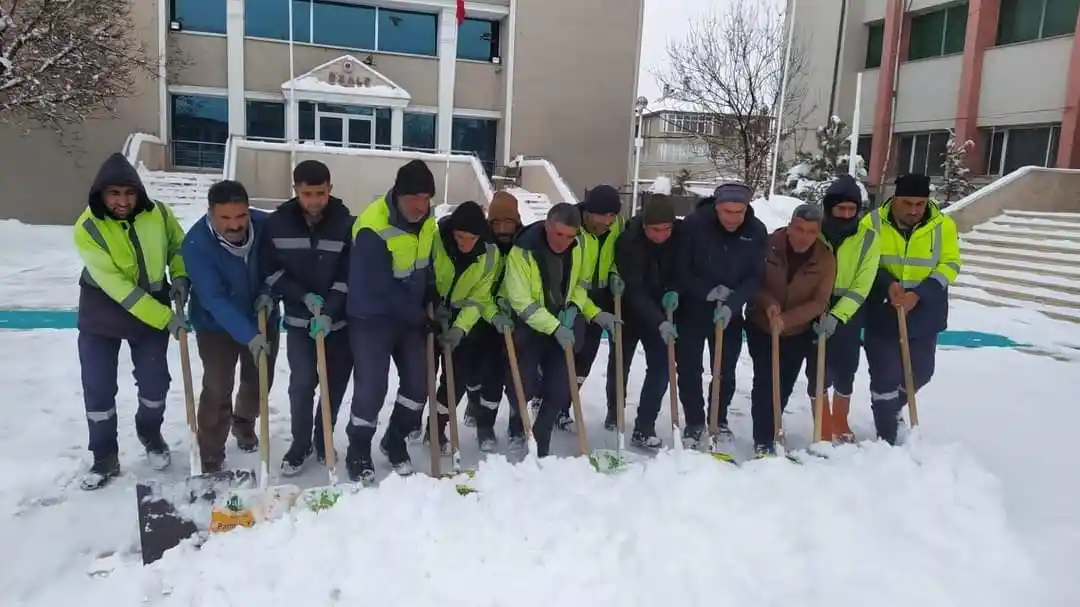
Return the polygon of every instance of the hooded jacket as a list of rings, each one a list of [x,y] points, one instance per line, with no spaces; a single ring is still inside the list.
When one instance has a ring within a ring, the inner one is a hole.
[[[708,294],[715,286],[724,285],[732,291],[725,303],[732,312],[734,319],[741,319],[743,307],[754,297],[759,289],[764,269],[767,241],[767,231],[763,223],[757,219],[752,206],[748,205],[745,219],[738,229],[730,233],[721,225],[715,209],[714,197],[704,199],[683,222],[679,246],[679,264],[682,295],[680,299],[680,315],[700,320],[707,318],[711,321],[716,305],[706,300]]]
[[[435,285],[430,267],[433,243],[438,229],[430,210],[419,222],[410,223],[400,211],[393,187],[385,196],[371,203],[357,219],[352,229],[353,237],[352,260],[349,277],[348,317],[366,320],[388,319],[419,326],[426,317],[425,305]]]
[[[640,214],[630,221],[618,241],[615,254],[615,260],[626,286],[625,293],[629,317],[646,327],[657,327],[666,320],[666,314],[661,305],[661,301],[665,292],[679,290],[678,249],[681,236],[681,222],[676,219],[671,236],[662,244],[655,244],[647,238],[644,231],[643,218]]]
[[[166,268],[173,279],[187,275],[180,251],[185,232],[168,206],[150,199],[135,168],[119,153],[114,153],[103,163],[89,191],[87,207],[75,223],[74,242],[79,255],[85,266],[79,280],[80,288],[78,327],[80,331],[121,339],[137,339],[153,331],[165,330],[172,317]],[[103,199],[103,192],[109,186],[133,186],[137,191],[137,203],[131,214],[121,220],[111,215]]]
[[[500,263],[501,254],[485,235],[481,236],[469,253],[459,252],[452,233],[455,228],[452,216],[440,220],[438,234],[433,247],[433,257],[436,287],[440,298],[454,316],[452,325],[468,334],[481,317],[490,321],[496,312],[493,290],[493,286]]]
[[[281,204],[264,222],[264,233],[260,243],[260,271],[274,296],[283,300],[285,315],[283,321],[287,328],[306,329],[312,315],[303,302],[306,293],[314,293],[325,298],[322,313],[332,318],[331,331],[345,327],[345,302],[348,291],[349,262],[353,217],[343,202],[331,196],[319,222],[313,226],[309,226],[303,210],[296,197]]]
[[[860,330],[865,320],[865,302],[873,285],[879,264],[881,243],[876,233],[869,224],[862,224],[857,216],[847,219],[838,219],[831,214],[837,204],[846,201],[859,203],[862,199],[862,193],[856,181],[850,175],[841,175],[835,179],[826,192],[822,201],[825,213],[822,229],[822,238],[832,249],[836,262],[836,277],[829,312],[844,324],[848,331]]]

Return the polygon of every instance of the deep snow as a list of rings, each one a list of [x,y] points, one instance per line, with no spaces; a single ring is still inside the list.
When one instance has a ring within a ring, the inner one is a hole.
[[[594,473],[580,457],[508,464],[498,455],[479,463],[475,495],[460,497],[449,482],[426,478],[427,450],[411,448],[420,474],[407,480],[386,476],[386,460],[376,453],[382,486],[343,500],[337,508],[217,536],[199,551],[183,546],[149,568],[140,565],[134,494],[135,479],[186,476],[183,400],[176,346],[169,350],[173,378],[165,433],[174,448],[174,466],[162,476],[150,470],[133,435],[134,393],[128,360],[121,356],[119,404],[122,477],[106,490],[85,494],[76,485],[88,459],[74,331],[0,331],[0,544],[9,550],[0,573],[0,605],[350,605],[371,603],[397,605],[709,605],[952,606],[1071,605],[1080,603],[1080,526],[1074,520],[1080,504],[1071,445],[1080,416],[1072,397],[1080,388],[1075,362],[1080,350],[1080,328],[1030,312],[953,302],[949,328],[992,331],[1031,345],[1039,355],[1008,349],[941,349],[934,381],[918,396],[922,425],[913,443],[895,450],[873,443],[836,450],[831,459],[794,466],[783,460],[752,461],[737,470],[692,453],[663,454],[615,478]],[[0,308],[73,308],[79,268],[68,227],[32,227],[0,221]],[[592,446],[613,448],[613,437],[603,430],[604,345],[583,394]],[[273,469],[288,446],[288,371],[282,351],[271,396]],[[740,457],[750,455],[749,361],[744,353],[738,368],[738,389],[730,417]],[[811,424],[804,382],[800,379],[784,419],[792,448],[805,447]],[[859,373],[851,422],[861,439],[872,436],[865,372]],[[628,422],[632,422],[644,367],[639,351],[628,388]],[[480,461],[472,431],[461,428],[466,466]],[[575,453],[576,438],[560,433],[553,450],[564,457]],[[229,466],[253,466],[256,460],[229,444]],[[326,474],[312,463],[298,484],[321,484]],[[759,215],[786,222],[790,205],[761,209]],[[177,209],[186,226],[198,216],[199,204]],[[662,438],[669,439],[666,400],[658,424]],[[340,423],[335,440],[341,454],[347,443]],[[496,429],[504,439],[506,403]],[[202,372],[193,348],[196,389]]]

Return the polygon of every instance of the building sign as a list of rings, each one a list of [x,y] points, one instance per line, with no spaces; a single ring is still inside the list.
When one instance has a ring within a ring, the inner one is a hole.
[[[332,85],[347,87],[371,87],[372,80],[370,76],[354,74],[355,66],[352,61],[344,61],[340,66],[340,71],[330,71],[327,76],[328,83]]]

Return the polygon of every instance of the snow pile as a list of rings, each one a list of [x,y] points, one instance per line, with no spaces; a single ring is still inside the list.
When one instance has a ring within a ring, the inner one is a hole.
[[[482,463],[474,483],[481,493],[459,497],[451,481],[391,477],[375,490],[344,498],[335,509],[316,515],[309,513],[216,537],[198,552],[187,546],[168,554],[153,569],[124,563],[103,580],[88,585],[81,596],[95,604],[206,605],[497,605],[512,602],[516,605],[804,605],[951,605],[1012,606],[1022,601],[1034,567],[1006,521],[996,480],[958,450],[920,445],[896,450],[877,445],[839,450],[834,458],[795,466],[783,460],[757,461],[735,470],[696,453],[662,454],[643,468],[612,478],[595,473],[582,458],[530,461],[514,466],[495,458]],[[539,592],[520,592],[519,585]]]
[[[788,225],[795,208],[804,203],[802,200],[789,196],[775,194],[768,198],[760,198],[751,202],[756,218],[764,223],[769,232]]]
[[[78,297],[78,279],[82,266],[75,251],[72,226],[31,226],[15,220],[0,220],[0,281],[0,309],[74,308]]]
[[[670,177],[664,176],[658,176],[650,186],[649,191],[652,193],[661,194],[670,196],[672,191],[672,181]]]

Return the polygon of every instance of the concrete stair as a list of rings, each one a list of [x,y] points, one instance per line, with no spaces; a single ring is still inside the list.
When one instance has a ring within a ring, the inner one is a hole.
[[[158,171],[140,170],[140,176],[151,198],[169,204],[185,229],[205,213],[207,206],[207,192],[210,186],[222,179],[221,174],[211,173],[190,173],[170,171]]]
[[[1080,323],[1080,213],[1020,211],[1008,210],[960,237],[964,267],[950,294],[957,299],[998,307],[1017,307],[1034,310],[1054,319]]]

